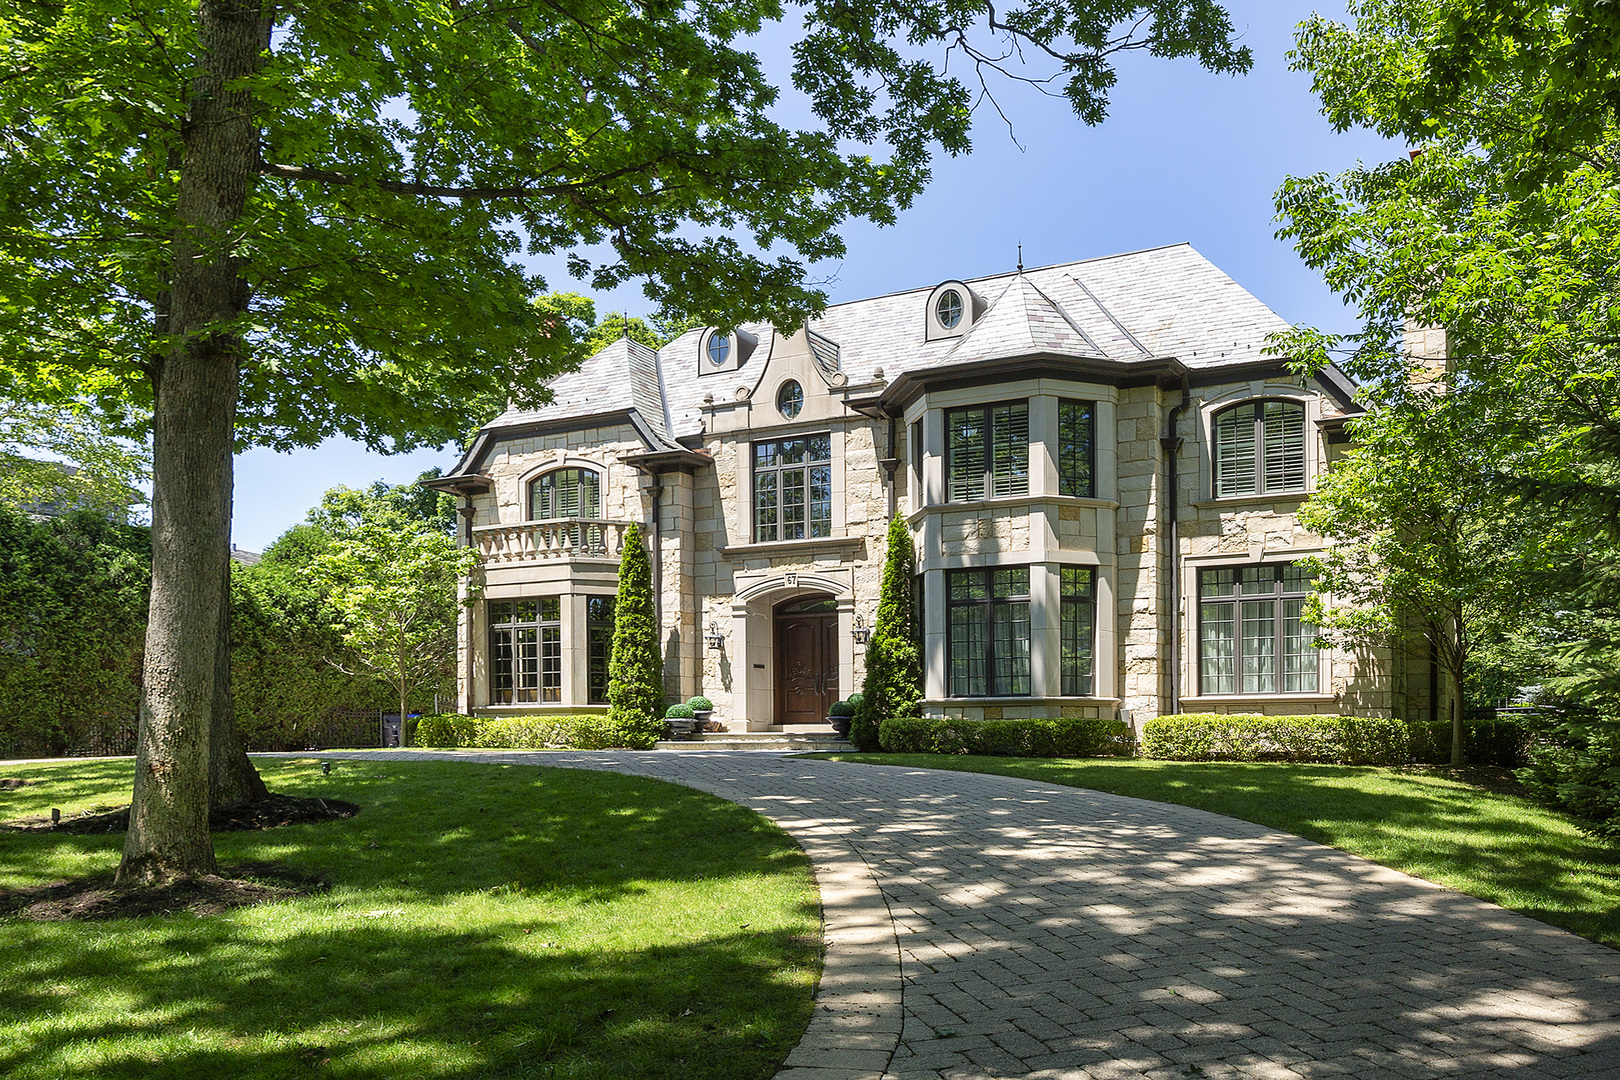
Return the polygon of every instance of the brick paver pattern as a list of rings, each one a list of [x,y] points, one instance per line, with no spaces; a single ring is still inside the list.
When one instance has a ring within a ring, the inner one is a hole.
[[[780,1078],[876,1077],[969,1080],[1034,1077],[1068,1080],[1303,1077],[1620,1078],[1620,953],[1495,906],[1288,834],[1198,810],[996,776],[783,758],[759,753],[458,753],[457,758],[605,769],[685,783],[755,809],[781,824],[812,853],[829,913],[877,889],[890,922],[846,953],[831,947],[813,1026]],[[826,1004],[841,991],[853,1008]]]

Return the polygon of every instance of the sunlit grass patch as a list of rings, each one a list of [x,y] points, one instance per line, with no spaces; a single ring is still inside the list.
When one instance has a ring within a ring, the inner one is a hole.
[[[260,762],[273,791],[346,799],[363,807],[355,819],[214,837],[221,863],[280,862],[330,882],[325,893],[205,918],[177,916],[85,924],[0,921],[7,993],[0,996],[0,1074],[9,1077],[745,1077],[769,1077],[805,1028],[819,964],[818,906],[806,858],[784,833],[746,809],[679,786],[603,773],[462,763],[341,761],[324,778],[312,761]],[[0,887],[21,887],[114,865],[122,838],[0,833]],[[44,808],[127,802],[130,763],[0,766],[0,775],[41,775],[52,784],[0,792],[0,819],[40,813],[37,793],[53,788]]]
[[[837,758],[849,761],[1005,775],[1199,808],[1299,835],[1489,901],[1612,946],[1620,946],[1620,851],[1581,833],[1568,816],[1516,795],[1490,791],[1434,772],[1368,767],[1274,763],[1183,762],[1111,759],[1024,759],[964,756],[872,754]]]

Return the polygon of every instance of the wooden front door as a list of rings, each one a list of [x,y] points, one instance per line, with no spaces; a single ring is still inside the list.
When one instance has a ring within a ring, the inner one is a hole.
[[[839,700],[838,672],[839,662],[836,611],[805,611],[822,604],[799,602],[777,611],[775,640],[777,699],[776,720],[778,724],[825,724],[830,705]]]

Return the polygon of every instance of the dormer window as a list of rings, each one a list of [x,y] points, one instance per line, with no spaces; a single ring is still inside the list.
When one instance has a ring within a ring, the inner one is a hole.
[[[732,349],[729,337],[718,333],[710,333],[706,350],[709,362],[716,367],[722,367],[730,357]]]
[[[780,412],[783,417],[790,420],[796,417],[802,409],[804,402],[804,392],[801,385],[796,380],[788,380],[780,387],[777,397],[777,405]]]
[[[963,336],[986,310],[986,302],[962,281],[946,281],[935,287],[929,295],[925,312],[925,340],[930,341]]]
[[[545,473],[530,485],[530,520],[544,520],[562,518],[596,519],[601,517],[600,500],[600,474],[590,469],[578,468],[564,468]]]

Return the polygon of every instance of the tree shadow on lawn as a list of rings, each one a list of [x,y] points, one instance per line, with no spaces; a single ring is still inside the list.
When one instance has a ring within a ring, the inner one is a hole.
[[[819,954],[818,911],[803,852],[768,822],[742,807],[673,784],[596,772],[430,763],[335,768],[326,778],[312,762],[266,770],[276,790],[349,799],[364,808],[354,819],[214,837],[222,866],[275,862],[332,883],[326,894],[204,919],[178,916],[83,924],[0,920],[0,948],[16,958],[0,1008],[0,1075],[24,1077],[177,1076],[768,1076],[805,1029]],[[0,859],[10,880],[48,881],[66,866],[114,865],[121,837],[0,834]],[[786,874],[798,876],[806,891],[782,920],[748,922],[751,892]]]
[[[786,951],[812,964],[815,946],[738,932],[700,943],[588,954],[543,949],[546,928],[509,923],[479,932],[421,932],[347,920],[347,925],[278,940],[220,921],[204,930],[167,920],[138,935],[96,936],[85,927],[23,923],[11,937],[29,958],[0,1003],[0,1074],[18,1077],[267,1077],[321,1074],[356,1077],[446,1076],[695,1077],[767,1076],[801,1035],[811,1010],[805,986],[779,977],[780,954]]]

